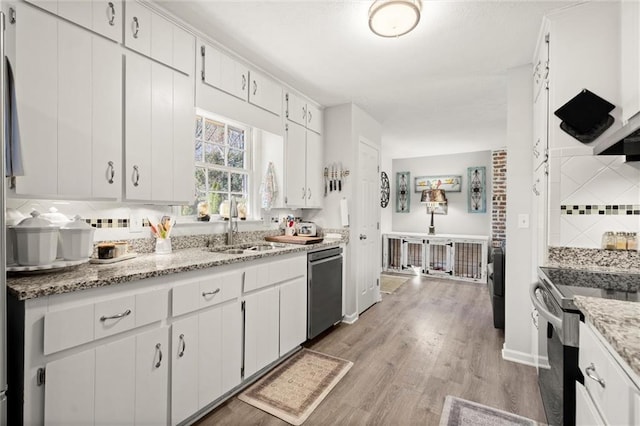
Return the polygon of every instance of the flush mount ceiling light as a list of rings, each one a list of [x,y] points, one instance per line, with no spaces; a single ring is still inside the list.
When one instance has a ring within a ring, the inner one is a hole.
[[[397,37],[406,34],[414,29],[419,22],[421,13],[421,0],[375,0],[369,10],[369,28],[376,34],[382,37]]]

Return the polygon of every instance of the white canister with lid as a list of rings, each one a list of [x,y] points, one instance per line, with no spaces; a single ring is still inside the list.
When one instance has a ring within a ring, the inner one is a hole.
[[[48,220],[55,226],[61,228],[70,222],[69,217],[59,212],[57,208],[53,207],[50,207],[47,213],[42,213],[41,217]],[[62,247],[62,240],[59,234],[57,245],[57,258],[63,258]]]
[[[60,229],[60,235],[62,242],[62,257],[66,260],[80,260],[89,258],[93,251],[93,237],[95,229],[77,214],[72,221],[64,225]]]
[[[17,254],[18,264],[25,266],[35,266],[48,265],[54,262],[56,258],[59,228],[46,219],[40,218],[40,213],[34,210],[31,214],[31,217],[23,220],[14,228],[16,234]]]
[[[15,209],[11,208],[7,208],[5,212],[6,236],[6,261],[7,265],[15,264],[17,261],[17,250],[16,235],[14,227],[20,223],[25,217],[22,213]]]

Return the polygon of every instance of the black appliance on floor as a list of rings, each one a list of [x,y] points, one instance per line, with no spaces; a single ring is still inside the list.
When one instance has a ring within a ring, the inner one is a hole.
[[[309,252],[308,257],[308,290],[307,297],[308,301],[307,312],[307,338],[312,339],[342,320],[342,269],[343,265],[342,248],[334,247],[322,250]]]
[[[579,324],[584,318],[574,303],[574,295],[633,301],[640,301],[638,291],[640,287],[640,274],[612,273],[587,271],[574,269],[541,267],[538,271],[538,281],[530,287],[530,297],[539,315],[538,324],[539,339],[538,368],[538,380],[548,425],[575,426],[576,405],[575,382],[584,383],[584,378],[578,367],[579,341]]]

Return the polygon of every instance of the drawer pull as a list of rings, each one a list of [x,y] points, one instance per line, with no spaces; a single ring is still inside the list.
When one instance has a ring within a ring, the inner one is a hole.
[[[591,363],[585,370],[586,375],[593,380],[600,384],[602,388],[605,388],[605,383],[604,379],[601,378],[594,374],[596,369],[593,363]]]
[[[161,365],[163,354],[162,355],[161,344],[159,343],[157,343],[155,347],[158,354],[159,354],[159,358],[157,363],[155,364],[155,368],[159,368]]]
[[[180,334],[179,339],[179,344],[180,348],[178,354],[179,357],[183,357],[184,353],[186,349],[186,344],[184,338],[184,334]]]
[[[219,293],[220,292],[220,287],[213,291],[203,292],[202,293],[202,297],[205,297],[215,295]]]
[[[121,313],[110,316],[104,316],[104,315],[100,317],[100,321],[103,322],[107,321],[108,320],[119,319],[127,316],[131,314],[133,312],[129,309],[127,309],[127,310]]]

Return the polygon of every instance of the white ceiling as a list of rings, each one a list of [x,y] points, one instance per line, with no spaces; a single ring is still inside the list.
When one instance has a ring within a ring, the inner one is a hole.
[[[368,28],[368,10],[371,0],[248,0],[157,0],[169,11],[235,52],[325,106],[354,102],[383,124],[383,157],[402,158],[492,149],[506,146],[507,69],[531,62],[543,14],[571,3],[564,1],[445,1],[423,0],[423,16],[416,30],[398,39],[387,39],[376,36]]]

